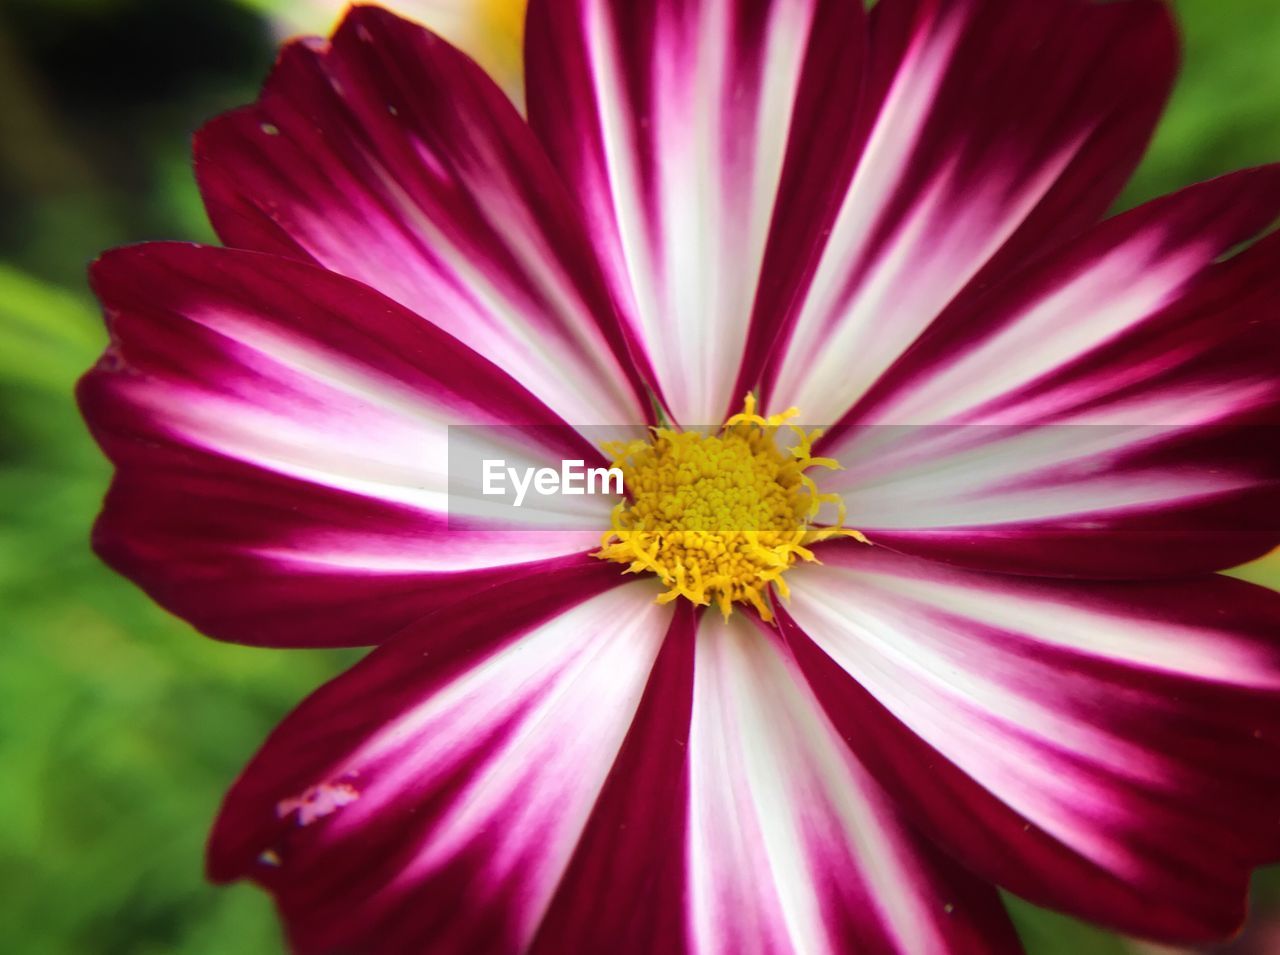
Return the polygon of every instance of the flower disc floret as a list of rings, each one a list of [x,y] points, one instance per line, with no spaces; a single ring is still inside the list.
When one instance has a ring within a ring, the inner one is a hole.
[[[653,572],[668,589],[657,598],[661,604],[683,597],[700,606],[715,604],[727,618],[735,602],[750,605],[767,621],[773,617],[768,597],[771,586],[784,598],[789,594],[782,574],[796,562],[816,560],[808,545],[831,537],[846,536],[866,541],[859,532],[842,527],[846,509],[837,494],[821,493],[808,471],[816,468],[840,469],[836,460],[812,456],[812,445],[821,434],[789,423],[799,414],[796,408],[766,418],[757,414],[754,395],[746,396],[743,412],[730,417],[716,434],[654,427],[648,440],[608,443],[604,447],[622,473],[629,498],[614,508],[611,530],[605,534],[597,557],[627,565],[627,573]],[[838,516],[834,525],[814,526],[823,504],[835,505]],[[785,427],[797,439],[795,446],[783,447],[777,435]]]

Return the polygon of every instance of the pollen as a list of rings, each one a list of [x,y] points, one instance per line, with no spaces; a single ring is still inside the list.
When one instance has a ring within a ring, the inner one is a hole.
[[[810,545],[830,538],[847,537],[867,542],[860,532],[843,527],[845,507],[837,494],[821,493],[809,471],[816,469],[840,470],[836,460],[811,455],[821,430],[806,431],[791,422],[800,414],[796,408],[767,417],[757,414],[754,394],[746,396],[743,411],[730,417],[715,434],[654,427],[648,440],[606,443],[603,447],[623,473],[627,498],[614,508],[611,527],[594,557],[626,565],[625,573],[654,573],[666,588],[657,601],[666,604],[683,597],[700,606],[715,605],[727,619],[735,602],[753,607],[765,621],[773,621],[772,594],[786,599],[790,593],[782,575],[795,563],[817,561]],[[835,523],[816,524],[824,504],[835,508]]]

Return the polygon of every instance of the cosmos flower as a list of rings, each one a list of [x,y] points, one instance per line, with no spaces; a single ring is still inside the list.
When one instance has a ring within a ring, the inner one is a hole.
[[[92,269],[113,342],[79,391],[84,414],[117,471],[93,540],[108,563],[211,637],[273,647],[376,647],[285,719],[228,794],[208,847],[213,880],[255,879],[275,896],[293,948],[304,953],[1003,952],[1019,947],[995,887],[1137,936],[1179,943],[1227,936],[1241,924],[1250,869],[1280,855],[1280,595],[1216,574],[1276,545],[1278,236],[1258,238],[1280,213],[1280,167],[1241,171],[1102,220],[1148,140],[1176,71],[1176,35],[1166,6],[1153,0],[882,0],[866,15],[859,0],[533,0],[526,25],[528,122],[473,62],[425,30],[371,6],[353,8],[330,39],[289,43],[256,104],[216,119],[197,135],[195,171],[223,248],[160,243],[109,252]],[[491,521],[448,494],[449,426],[480,426],[532,462],[618,462],[629,478],[625,500],[584,501],[553,523],[533,507],[525,525]]]
[[[473,58],[518,102],[522,101],[521,45],[525,3],[521,0],[395,0],[381,5],[404,17],[419,22]],[[278,35],[290,36],[300,31],[305,33],[326,32],[341,16],[348,5],[344,0],[290,0],[268,6],[274,15]]]

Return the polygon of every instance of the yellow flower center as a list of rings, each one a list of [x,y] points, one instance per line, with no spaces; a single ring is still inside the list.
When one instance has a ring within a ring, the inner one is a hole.
[[[838,495],[821,493],[807,471],[815,468],[840,469],[836,460],[812,456],[810,449],[822,431],[806,431],[789,422],[799,414],[795,408],[766,418],[757,414],[754,395],[746,396],[743,412],[730,417],[716,435],[654,427],[650,439],[603,445],[622,472],[629,499],[615,506],[611,528],[595,557],[628,565],[625,573],[654,572],[668,589],[657,598],[661,604],[683,597],[702,607],[715,603],[727,619],[735,602],[752,605],[767,622],[773,619],[768,598],[771,586],[784,599],[790,594],[782,575],[797,561],[816,561],[809,545],[828,538],[844,536],[867,541],[859,532],[842,527],[846,511]],[[824,503],[836,506],[836,523],[822,527],[813,524]],[[785,426],[796,439],[796,445],[783,448],[776,433]]]

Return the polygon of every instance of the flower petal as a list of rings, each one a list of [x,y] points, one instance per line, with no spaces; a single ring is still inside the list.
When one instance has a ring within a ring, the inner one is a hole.
[[[683,600],[675,605],[673,623],[655,663],[632,725],[598,798],[530,949],[534,955],[561,955],[568,952],[608,952],[612,955],[676,955],[689,950],[685,929],[684,903],[687,889],[687,866],[679,850],[686,842],[689,789],[687,764],[697,610]],[[613,891],[601,892],[601,886],[613,887]]]
[[[287,45],[257,104],[219,117],[196,136],[196,170],[210,216],[222,240],[231,245],[299,257],[360,280],[408,307],[500,365],[574,426],[644,422],[648,409],[590,247],[573,213],[570,199],[532,134],[506,97],[472,61],[424,29],[375,7],[353,7],[329,42],[308,39]]]
[[[1265,553],[1280,542],[1280,458],[1275,453],[1280,397],[1274,357],[1280,350],[1279,242],[1274,236],[1221,263],[1214,260],[1280,215],[1280,165],[1243,172],[1185,190],[1105,223],[938,321],[888,373],[822,448],[849,469],[825,478],[825,489],[841,493],[850,506],[849,521],[878,543],[983,569],[1090,577],[1174,575],[1229,568]]]
[[[492,582],[494,568],[580,553],[594,546],[610,509],[604,498],[582,498],[576,525],[568,515],[523,507],[499,524],[472,515],[480,506],[447,479],[450,424],[531,426],[494,428],[493,456],[534,465],[575,458],[599,462],[599,454],[500,369],[401,307],[358,283],[293,260],[238,251],[166,243],[111,252],[94,267],[93,280],[111,326],[113,345],[79,388],[83,414],[119,472],[94,540],[104,558],[148,589],[163,604],[214,635],[249,642],[297,644],[372,643],[390,635],[447,590],[463,592]]]
[[[678,716],[671,728],[680,733],[680,700],[655,697],[655,690],[679,690],[680,660],[691,652],[687,625],[682,646],[671,608],[657,605],[649,582],[625,583],[616,573],[586,581],[561,575],[506,587],[499,601],[474,601],[467,609],[409,630],[309,699],[283,723],[229,794],[210,844],[209,871],[218,881],[250,875],[274,893],[297,952],[525,952],[574,859],[574,848],[592,827],[599,843],[602,805],[622,798],[645,838],[644,804],[619,788],[610,771],[641,749],[639,761],[661,775],[638,780],[655,799],[681,778],[665,772],[676,740],[628,733],[636,719],[653,718],[665,726],[667,706]],[[604,862],[624,873],[643,846],[609,831],[623,858]],[[649,889],[659,898],[670,889],[650,879]],[[639,884],[629,901],[639,904],[647,899]],[[612,916],[630,917],[614,905]]]
[[[856,115],[863,41],[861,4],[847,0],[704,0],[694,3],[658,0],[619,4],[601,0],[533,0],[526,25],[527,89],[530,121],[567,181],[571,182],[616,298],[653,363],[669,412],[687,425],[718,423],[742,397],[736,390],[747,330],[775,211],[785,205],[816,214],[826,200],[825,179],[813,172],[838,161],[849,144]]]
[[[1134,934],[1175,941],[1221,938],[1240,926],[1251,868],[1280,856],[1280,695],[1280,594],[1215,575],[1168,585],[1053,582],[959,571],[860,545],[825,547],[822,566],[807,566],[790,576],[792,601],[783,626],[802,669],[834,725],[911,820],[974,872],[1038,903]]]
[[[962,871],[916,834],[831,724],[774,635],[737,615],[727,623],[710,613],[703,620],[698,636],[690,746],[690,926],[699,953],[780,952],[840,954],[853,951],[919,953],[1020,951],[995,892]]]
[[[746,951],[842,953],[855,947],[888,952],[1017,952],[1017,943],[993,890],[971,879],[913,833],[841,741],[773,637],[750,624],[705,617],[696,637],[694,608],[661,609],[645,581],[615,587],[620,578],[579,575],[513,585],[502,596],[413,627],[307,701],[278,729],[227,798],[210,845],[210,872],[218,880],[250,876],[274,893],[298,952],[491,952],[736,953]]]
[[[831,169],[841,193],[831,215],[812,219],[809,227],[822,244],[811,265],[795,277],[801,291],[758,313],[751,354],[762,355],[776,341],[764,379],[771,407],[800,406],[812,421],[834,423],[953,300],[1092,222],[1105,211],[1141,155],[1172,83],[1177,59],[1175,31],[1166,4],[1147,0],[1103,4],[1081,0],[882,0],[872,12],[865,143],[856,163]],[[792,292],[794,281],[771,275]]]

